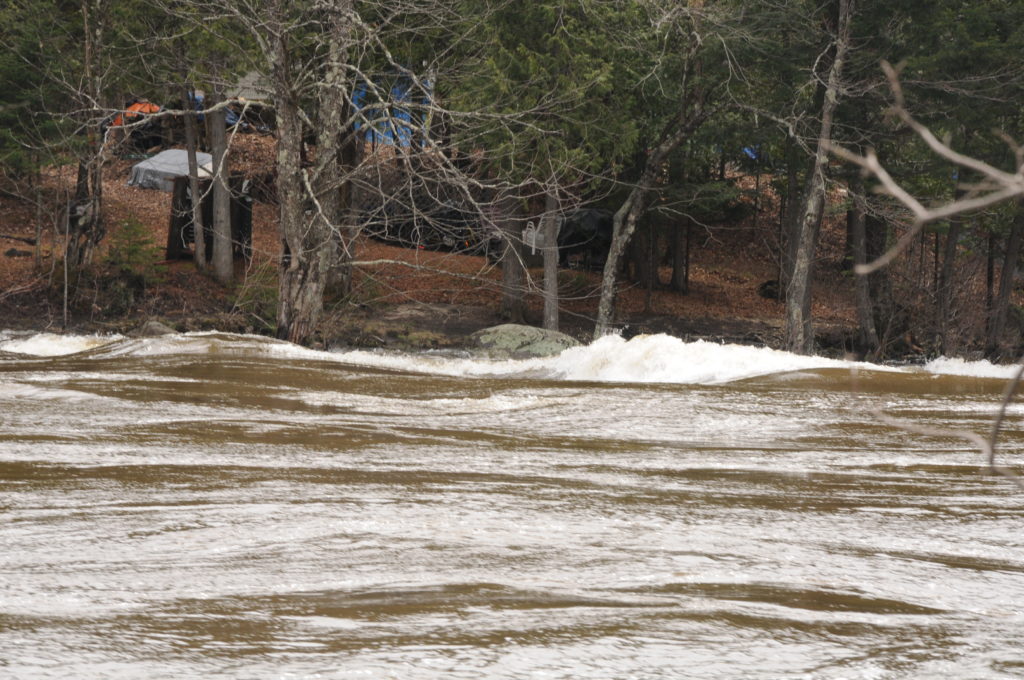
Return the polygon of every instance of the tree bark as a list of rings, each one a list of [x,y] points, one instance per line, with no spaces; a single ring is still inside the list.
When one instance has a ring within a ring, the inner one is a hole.
[[[558,273],[559,256],[558,245],[558,236],[560,225],[560,217],[558,213],[558,198],[553,187],[549,187],[545,194],[545,210],[541,221],[542,225],[541,230],[543,246],[544,280],[544,303],[543,328],[550,330],[559,330],[559,306]]]
[[[501,265],[502,271],[502,293],[501,316],[512,323],[522,323],[524,319],[523,291],[526,269],[522,250],[523,226],[516,213],[515,199],[505,194],[497,199],[492,209],[496,213],[494,221],[501,235],[502,243]]]
[[[783,203],[780,218],[780,262],[779,291],[788,291],[789,284],[792,279],[793,267],[796,257],[796,251],[799,240],[799,223],[797,217],[801,197],[799,178],[799,151],[796,143],[792,135],[787,135],[786,144],[786,172],[787,186],[785,199]]]
[[[623,254],[636,228],[637,221],[646,208],[647,191],[653,184],[653,173],[648,177],[651,163],[649,162],[640,183],[632,189],[626,200],[613,217],[613,233],[612,242],[603,272],[600,297],[594,335],[596,339],[609,333],[615,304],[617,277]]]
[[[228,183],[226,120],[225,108],[217,108],[206,115],[208,126],[212,157],[213,183],[212,187],[213,195],[213,265],[215,278],[223,285],[230,285],[234,273],[230,207],[231,198]],[[210,102],[214,105],[220,104],[223,98],[221,92],[216,91]],[[199,242],[199,233],[195,239]]]
[[[352,0],[334,0],[327,5],[329,19],[328,44],[328,62],[324,79],[319,89],[320,126],[317,132],[317,155],[312,185],[317,205],[316,231],[321,232],[328,252],[326,261],[325,286],[329,286],[339,294],[347,294],[351,278],[351,242],[354,236],[351,215],[351,185],[350,176],[355,163],[356,149],[354,132],[348,122],[350,110],[349,93],[349,76],[346,70],[351,40],[352,13]]]
[[[855,280],[855,291],[858,325],[858,350],[867,358],[874,360],[878,358],[880,347],[874,316],[874,305],[872,301],[868,275],[857,274]],[[848,224],[850,233],[852,259],[855,266],[864,264],[868,261],[867,252],[866,219],[863,201],[863,182],[858,175],[850,181],[850,191],[853,202],[850,211]]]
[[[1024,240],[1024,206],[1018,201],[1017,210],[1006,245],[1000,273],[998,293],[994,299],[987,344],[987,355],[994,360],[1003,359],[1004,349],[1002,345],[1002,338],[1006,323],[1012,291],[1022,244]]]
[[[785,325],[787,348],[794,353],[811,354],[814,348],[814,337],[811,308],[814,261],[825,202],[828,149],[831,140],[833,117],[838,103],[842,72],[850,41],[850,29],[854,0],[838,0],[838,9],[833,61],[830,67],[821,110],[821,120],[815,156],[808,178],[799,215],[799,234],[791,279],[787,288]]]
[[[65,258],[75,270],[91,261],[92,253],[104,237],[102,175],[104,160],[104,152],[100,122],[102,118],[102,104],[108,97],[103,85],[104,44],[107,9],[105,0],[83,0],[81,6],[83,21],[83,70],[85,78],[85,91],[82,95],[81,110],[89,112],[90,117],[85,124],[88,142],[85,158],[79,160],[79,172],[76,184],[76,198],[69,212],[66,251]]]
[[[313,332],[322,309],[323,267],[319,256],[326,252],[310,232],[311,225],[306,224],[304,207],[305,191],[302,170],[302,125],[289,61],[287,27],[282,19],[284,0],[280,0],[269,7],[267,55],[270,67],[278,135],[277,158],[277,186],[279,209],[279,232],[282,248],[277,315],[277,338],[300,344],[306,342]]]
[[[203,271],[207,270],[207,257],[205,245],[205,228],[202,211],[202,198],[199,188],[199,172],[197,156],[198,143],[197,126],[197,115],[193,100],[193,90],[186,85],[183,89],[185,105],[189,110],[184,117],[184,127],[189,174],[188,182],[191,195],[191,211],[194,236],[194,262],[198,270]]]

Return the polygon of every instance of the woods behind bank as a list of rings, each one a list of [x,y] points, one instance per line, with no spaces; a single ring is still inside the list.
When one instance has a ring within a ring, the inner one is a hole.
[[[912,216],[826,150],[832,145],[876,150],[894,176],[924,200],[945,201],[976,191],[976,177],[933,156],[901,120],[887,115],[892,100],[878,61],[903,62],[909,108],[955,147],[1007,169],[1017,162],[1003,138],[1019,138],[1023,8],[1000,2],[884,3],[844,0],[749,3],[728,0],[537,2],[403,0],[180,4],[86,0],[77,4],[11,2],[5,9],[0,115],[7,131],[0,142],[6,193],[32,204],[37,243],[52,243],[49,281],[59,281],[68,316],[89,297],[76,291],[107,251],[114,231],[104,198],[104,171],[136,130],[155,122],[182,132],[168,143],[212,153],[211,259],[204,239],[194,239],[195,263],[227,287],[252,273],[231,264],[229,172],[240,134],[273,134],[274,163],[260,178],[278,226],[273,330],[278,337],[306,343],[316,334],[325,304],[348,299],[366,264],[356,249],[366,236],[402,236],[416,248],[433,238],[452,251],[484,249],[501,264],[500,312],[512,322],[527,317],[531,291],[543,297],[542,324],[558,329],[568,308],[588,316],[597,335],[614,329],[628,317],[616,295],[631,281],[649,290],[689,291],[697,246],[723,244],[771,281],[785,308],[781,344],[795,352],[815,351],[815,282],[847,280],[844,266],[874,258],[904,234]],[[875,359],[917,347],[929,353],[983,352],[996,359],[1018,354],[1021,336],[1013,284],[1021,241],[1021,208],[1012,202],[929,225],[892,266],[866,277],[856,288],[856,327],[850,348]],[[599,287],[582,313],[566,300],[565,261],[559,275],[558,233],[580,210],[607,210],[612,226]],[[164,107],[122,118],[119,143],[101,126],[141,94]],[[193,224],[205,228],[197,161],[190,168]],[[821,251],[822,227],[845,232],[842,254]],[[75,182],[56,182],[51,167],[77,167]]]

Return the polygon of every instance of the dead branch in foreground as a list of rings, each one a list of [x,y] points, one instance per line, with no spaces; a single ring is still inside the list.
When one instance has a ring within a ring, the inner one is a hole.
[[[1024,149],[1005,133],[1001,135],[1014,153],[1016,173],[1008,173],[975,158],[959,153],[937,138],[929,128],[915,119],[906,108],[897,68],[883,60],[882,67],[889,81],[894,97],[893,112],[926,143],[935,154],[959,167],[973,171],[982,177],[964,197],[938,206],[926,207],[895,180],[881,163],[873,149],[862,155],[830,143],[830,150],[838,156],[861,167],[865,173],[874,176],[880,183],[880,191],[893,197],[915,216],[910,228],[894,246],[872,262],[855,266],[855,272],[863,277],[887,265],[905,250],[926,224],[1001,203],[1015,198],[1024,197]],[[1024,375],[1024,357],[1020,366],[1015,376],[1007,383],[1002,400],[987,438],[973,432],[916,426],[893,418],[880,410],[875,411],[876,417],[882,422],[910,432],[931,436],[948,436],[962,439],[977,447],[985,459],[989,473],[1003,475],[1024,492],[1024,479],[1011,469],[995,464],[998,438],[1008,407],[1012,403]]]
[[[887,265],[905,249],[926,224],[968,212],[981,209],[1015,198],[1024,196],[1024,150],[1006,135],[1002,135],[1014,153],[1017,169],[1015,173],[1008,173],[980,160],[955,151],[936,137],[930,129],[915,119],[906,108],[897,68],[883,60],[882,67],[889,80],[894,96],[893,112],[926,143],[935,154],[959,167],[974,171],[983,178],[962,198],[938,206],[926,207],[897,182],[880,162],[874,150],[868,150],[863,156],[835,144],[830,144],[830,150],[838,156],[857,165],[880,182],[880,191],[891,196],[912,212],[914,219],[909,230],[895,245],[874,261],[854,267],[857,274],[869,274]]]

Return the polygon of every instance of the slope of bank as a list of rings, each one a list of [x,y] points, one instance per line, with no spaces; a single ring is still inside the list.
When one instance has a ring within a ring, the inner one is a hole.
[[[179,330],[221,330],[272,335],[276,301],[276,261],[279,253],[275,205],[256,202],[253,213],[253,260],[236,263],[236,284],[223,288],[188,261],[158,262],[162,255],[155,255],[135,283],[125,286],[106,277],[102,252],[70,303],[65,324],[63,273],[50,245],[59,216],[36,211],[28,202],[0,197],[0,327],[87,332],[126,332],[153,318]],[[357,267],[350,295],[328,302],[316,344],[360,347],[459,348],[471,332],[505,321],[500,314],[500,271],[483,257],[393,247],[365,238],[356,242]],[[767,244],[778,227],[764,215],[745,224],[699,229],[691,246],[690,292],[681,295],[662,284],[650,292],[626,283],[618,296],[616,326],[624,336],[663,333],[684,338],[781,347],[783,304],[758,295],[759,285],[778,277]],[[824,230],[814,309],[820,344],[827,354],[843,354],[853,334],[854,314],[851,278],[839,270],[843,236],[841,225],[832,224]],[[133,222],[140,224],[152,253],[163,253],[170,213],[170,194],[126,186],[130,160],[111,162],[105,172],[106,245]],[[561,330],[583,341],[591,338],[599,290],[600,273],[567,269],[560,272]],[[540,325],[542,271],[532,270],[525,292],[525,323]],[[70,169],[53,169],[47,179],[50,189],[68,184]],[[39,245],[32,245],[39,222],[44,224]],[[659,274],[666,283],[672,274],[666,267]]]

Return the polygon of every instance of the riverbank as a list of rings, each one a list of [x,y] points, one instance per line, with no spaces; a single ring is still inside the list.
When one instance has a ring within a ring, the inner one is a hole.
[[[477,331],[506,322],[495,306],[457,305],[448,303],[414,301],[387,305],[347,305],[342,309],[334,308],[325,313],[312,346],[322,348],[393,349],[407,351],[470,348],[470,335]],[[215,291],[200,304],[188,301],[195,293],[175,298],[165,287],[157,297],[146,300],[137,310],[116,317],[73,314],[65,326],[59,301],[37,293],[10,296],[0,303],[0,316],[6,329],[24,331],[135,335],[149,322],[156,321],[178,332],[213,331],[273,335],[273,330],[264,319],[233,306],[222,291],[217,295],[215,286],[199,286]],[[617,331],[626,338],[642,335],[666,334],[688,341],[703,340],[721,343],[782,348],[782,324],[772,320],[700,318],[683,318],[660,314],[636,314],[620,320]],[[843,324],[818,329],[821,354],[836,357],[847,356],[853,329]],[[561,331],[584,343],[592,340],[593,324],[590,318],[572,316],[561,323]],[[528,309],[526,323],[540,326],[539,312]]]
[[[197,270],[191,260],[161,262],[170,211],[170,194],[127,186],[128,160],[117,160],[106,166],[104,189],[106,235],[104,247],[129,233],[136,247],[149,253],[147,262],[128,262],[132,276],[116,271],[124,262],[111,262],[105,249],[96,255],[95,265],[80,281],[65,310],[63,275],[50,243],[57,216],[44,214],[28,202],[0,196],[0,327],[44,331],[129,333],[151,319],[181,331],[215,330],[273,335],[276,300],[276,262],[279,254],[275,205],[257,202],[253,210],[253,260],[236,262],[236,283],[225,288]],[[313,345],[407,349],[461,348],[472,332],[505,321],[500,314],[500,271],[483,257],[399,248],[363,238],[355,243],[357,268],[349,296],[329,300]],[[778,227],[769,213],[753,214],[741,224],[710,226],[694,230],[688,292],[682,295],[662,284],[649,291],[624,283],[618,298],[615,326],[625,336],[664,333],[688,340],[700,339],[781,348],[783,304],[759,295],[761,285],[777,276],[769,244]],[[814,311],[821,352],[837,357],[850,349],[855,327],[852,278],[840,269],[845,235],[841,220],[830,218],[822,235]],[[592,336],[600,283],[598,272],[566,269],[560,272],[561,331],[587,342]],[[542,271],[532,269],[524,293],[526,323],[540,326]],[[251,167],[262,167],[270,161],[256,161],[266,142],[256,137],[238,142],[257,145],[238,154]],[[68,168],[55,168],[43,178],[47,188],[66,186],[73,179]],[[658,273],[666,284],[671,273],[667,266]],[[52,225],[36,231],[36,224]]]
[[[371,243],[363,244],[363,259],[411,260],[404,265],[376,265],[358,273],[352,297],[328,304],[313,344],[322,347],[387,348],[411,350],[464,348],[472,332],[504,322],[499,307],[498,273],[476,258],[435,253],[425,254]],[[127,291],[98,276],[92,283],[84,307],[81,294],[72,302],[65,322],[60,272],[29,267],[18,277],[5,282],[0,314],[4,328],[56,332],[131,334],[148,321],[158,321],[178,331],[219,331],[272,335],[276,293],[271,271],[240,271],[240,283],[227,289],[197,271],[191,261],[166,263],[156,281],[141,290]],[[696,339],[779,348],[782,344],[781,303],[756,299],[756,307],[779,307],[777,314],[755,316],[746,304],[746,316],[727,316],[729,309],[739,310],[755,290],[728,293],[712,271],[705,271],[689,297],[662,290],[653,291],[645,310],[645,291],[627,288],[620,294],[616,328],[625,336],[665,333],[688,341]],[[567,300],[562,315],[561,331],[585,343],[591,339],[598,281],[597,273],[565,271]],[[818,327],[819,343],[827,355],[841,356],[846,350],[854,328],[840,316]],[[540,326],[542,305],[536,293],[527,296],[526,323]],[[749,287],[753,290],[756,277],[748,273]],[[725,281],[730,287],[741,288],[740,281]],[[416,270],[410,264],[429,268]]]
[[[81,300],[74,300],[65,323],[60,271],[35,270],[6,285],[0,304],[0,326],[10,329],[55,332],[133,334],[148,321],[158,321],[177,331],[218,331],[272,335],[276,290],[270,272],[239,272],[244,278],[235,286],[227,289],[197,271],[191,261],[167,263],[157,282],[131,294],[131,305],[125,305],[123,288],[112,291],[109,282],[95,281],[85,309]],[[500,293],[496,271],[477,270],[471,280],[465,271],[481,264],[461,262],[457,268],[452,260],[477,259],[450,255],[413,253],[421,266],[425,259],[446,267],[447,271],[406,271],[402,265],[380,266],[358,274],[352,297],[327,305],[313,345],[319,347],[387,348],[403,350],[464,349],[472,332],[505,322],[499,310]],[[683,296],[664,290],[653,291],[651,308],[644,310],[645,291],[628,288],[621,292],[617,328],[624,337],[662,333],[686,340],[702,340],[778,348],[782,346],[782,326],[780,317],[728,317],[726,311],[743,300],[743,296],[712,295],[706,292]],[[585,343],[592,339],[597,273],[565,272],[572,285],[593,287],[594,293],[567,300],[562,315],[561,331]],[[823,354],[842,357],[855,329],[840,319],[817,327]],[[541,324],[541,303],[536,294],[527,296],[526,324]],[[399,258],[405,254],[400,249],[365,243],[366,254]],[[706,282],[698,290],[712,287]]]

